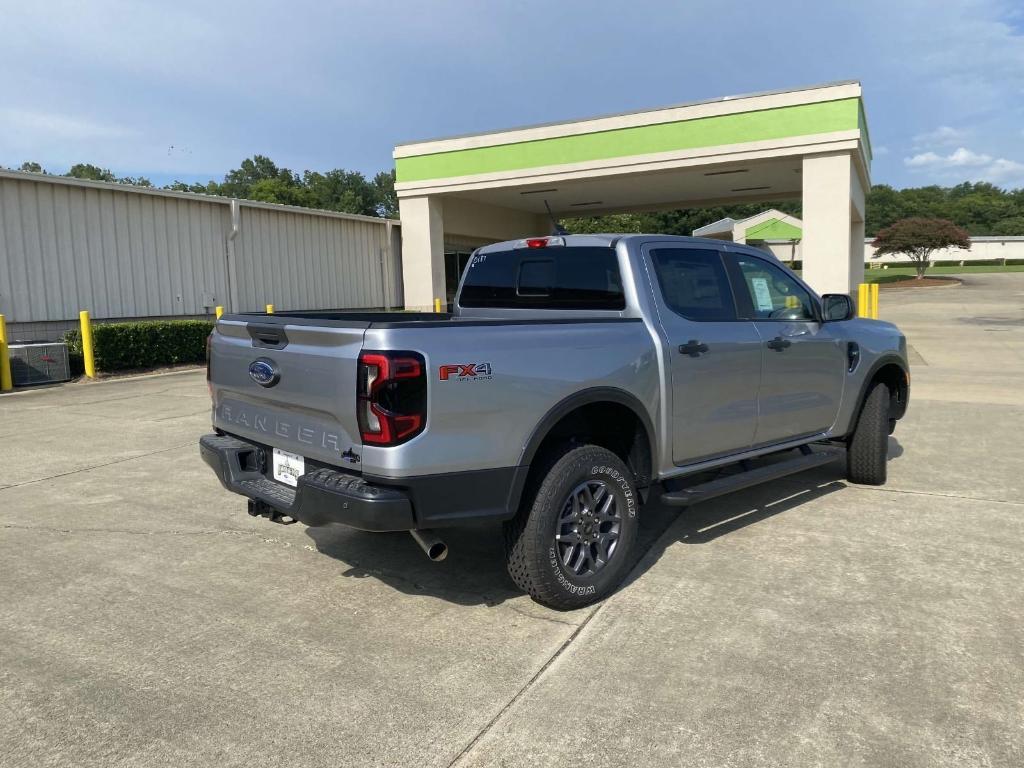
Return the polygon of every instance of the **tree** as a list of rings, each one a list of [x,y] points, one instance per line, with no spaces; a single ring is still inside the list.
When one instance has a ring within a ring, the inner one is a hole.
[[[1002,236],[1024,236],[1024,214],[1016,216],[1005,218],[995,222],[994,227]]]
[[[220,185],[213,181],[208,182],[207,184],[193,183],[189,183],[177,180],[164,186],[163,189],[174,191],[191,193],[216,195],[221,193],[219,189]]]
[[[117,178],[112,171],[90,164],[79,163],[72,166],[65,176],[82,179],[116,183],[146,187],[153,187],[151,181],[144,177],[129,177]]]
[[[636,213],[627,213],[563,219],[562,223],[572,233],[612,233],[627,232],[684,235],[691,235],[693,230],[724,218],[743,219],[762,212],[767,208],[775,208],[789,214],[800,217],[800,203],[793,201],[779,201],[764,204],[741,203],[737,205]]]
[[[250,187],[246,196],[248,199],[265,202],[304,207],[319,207],[310,204],[310,196],[307,189],[284,178],[266,178],[256,182]]]
[[[644,226],[647,222],[643,214],[627,213],[611,214],[590,217],[584,217],[560,220],[569,232],[576,234],[605,233],[639,233],[645,231]]]
[[[81,179],[109,182],[116,182],[117,180],[113,173],[108,169],[104,169],[94,165],[85,163],[79,163],[72,166],[65,176]]]
[[[307,170],[300,175],[287,168],[277,166],[270,158],[259,154],[242,161],[240,167],[227,173],[222,183],[211,181],[205,185],[177,181],[165,188],[175,190],[220,195],[295,206],[372,216],[397,217],[398,210],[393,171],[382,171],[369,180],[361,172],[338,169],[323,172]]]
[[[17,169],[24,172],[40,173],[45,174],[46,172],[38,162],[25,162]]]
[[[886,228],[879,231],[872,245],[876,250],[873,259],[888,254],[906,254],[913,263],[917,273],[917,279],[922,279],[930,263],[931,254],[936,250],[947,248],[970,249],[970,242],[968,233],[950,221],[944,219],[913,217],[898,221]]]
[[[278,183],[265,186],[261,193],[265,202],[285,202],[281,200],[266,200],[269,188],[279,191],[289,187],[298,187],[300,183],[299,177],[287,168],[279,168],[270,158],[260,155],[255,155],[250,159],[243,160],[240,167],[227,173],[222,184],[218,185],[218,193],[226,196],[251,199],[253,187],[261,181],[273,181]]]
[[[379,196],[377,189],[365,177],[362,173],[340,169],[334,169],[323,173],[305,170],[302,179],[302,184],[308,191],[311,207],[370,216],[377,215]]]
[[[399,214],[398,202],[395,187],[396,175],[394,169],[379,172],[374,176],[372,183],[377,193],[377,202],[376,215],[388,218],[397,218]]]

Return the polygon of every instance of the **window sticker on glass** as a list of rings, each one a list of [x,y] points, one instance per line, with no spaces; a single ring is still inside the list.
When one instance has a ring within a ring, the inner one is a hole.
[[[751,280],[753,290],[758,311],[766,311],[771,312],[773,309],[773,302],[767,278],[759,277],[753,277]]]

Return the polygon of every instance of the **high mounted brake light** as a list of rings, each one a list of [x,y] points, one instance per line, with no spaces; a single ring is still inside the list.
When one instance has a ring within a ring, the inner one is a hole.
[[[565,242],[564,238],[556,236],[551,237],[529,238],[517,241],[515,248],[528,248],[532,249],[556,246],[564,246]]]
[[[358,358],[357,413],[361,437],[365,444],[387,447],[400,444],[416,436],[423,430],[426,420],[426,371],[424,357],[414,352],[386,352],[364,351]]]

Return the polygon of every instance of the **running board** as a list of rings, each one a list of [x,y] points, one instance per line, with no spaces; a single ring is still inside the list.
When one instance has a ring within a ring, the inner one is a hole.
[[[822,449],[805,453],[794,458],[764,466],[740,472],[676,491],[666,493],[661,496],[661,501],[668,506],[687,506],[769,481],[829,464],[841,458],[844,453],[841,449]]]

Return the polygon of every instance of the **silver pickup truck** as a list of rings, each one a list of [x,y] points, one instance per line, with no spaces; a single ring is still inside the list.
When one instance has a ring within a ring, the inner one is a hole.
[[[210,337],[208,373],[215,433],[201,437],[201,453],[226,488],[249,498],[249,513],[313,526],[337,523],[369,531],[409,531],[432,559],[442,559],[447,551],[437,529],[488,519],[504,521],[508,571],[515,583],[539,602],[560,609],[580,607],[610,594],[630,568],[641,506],[649,500],[679,507],[836,460],[845,460],[849,481],[881,485],[886,479],[887,438],[908,407],[909,375],[905,339],[891,323],[855,318],[851,298],[840,293],[820,297],[771,255],[752,247],[696,238],[642,235],[571,235],[533,238],[484,246],[474,253],[461,279],[452,314],[297,312],[224,315]]]

